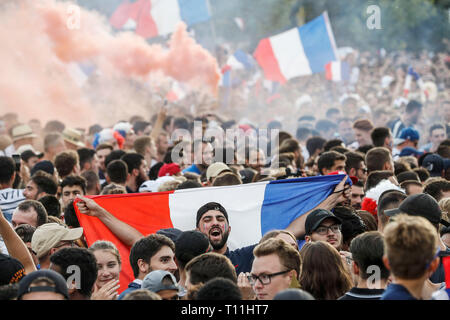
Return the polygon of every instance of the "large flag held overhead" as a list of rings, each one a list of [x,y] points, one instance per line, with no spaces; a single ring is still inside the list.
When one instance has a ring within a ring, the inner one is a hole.
[[[228,241],[230,250],[257,243],[266,232],[275,229],[284,229],[294,220],[315,207],[329,196],[332,191],[346,175],[321,176],[254,183],[234,186],[198,188],[156,193],[125,194],[98,196],[91,197],[98,204],[120,220],[130,225],[139,231],[145,236],[164,228],[177,228],[184,231],[196,229],[196,211],[204,204],[212,201],[221,203],[228,212],[229,222],[232,229]],[[98,218],[81,214],[75,206],[77,216],[81,225],[84,229],[84,233],[88,246],[99,239],[113,242],[119,249],[122,261],[121,284],[120,292],[125,290],[130,282],[134,279],[129,260],[129,253],[131,248],[121,242]]]
[[[301,76],[309,75],[325,71],[325,65],[330,62],[339,60],[334,37],[328,17],[326,12],[301,27],[294,28],[277,35],[261,40],[254,53],[255,58],[264,71],[266,79],[282,83],[286,83],[290,79]]]
[[[207,21],[211,18],[210,11],[207,0],[125,0],[115,11],[110,18],[110,24],[117,29],[122,30],[135,30],[135,32],[145,38],[149,38],[167,35],[175,31],[177,24],[182,21],[190,26]]]

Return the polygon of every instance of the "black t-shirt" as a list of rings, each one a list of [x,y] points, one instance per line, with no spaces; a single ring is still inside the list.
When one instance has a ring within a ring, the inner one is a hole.
[[[230,259],[232,263],[236,270],[236,274],[238,275],[242,272],[250,272],[252,267],[253,259],[254,261],[253,249],[255,248],[256,244],[230,251],[228,247],[224,255]]]
[[[343,296],[338,299],[339,300],[379,300],[384,292],[386,290],[382,289],[378,289],[358,288],[354,287],[348,292]]]

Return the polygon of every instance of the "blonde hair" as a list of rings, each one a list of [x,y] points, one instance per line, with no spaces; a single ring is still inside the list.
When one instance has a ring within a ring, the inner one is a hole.
[[[392,217],[384,230],[385,240],[385,253],[388,259],[391,271],[394,276],[403,279],[417,279],[422,277],[426,271],[429,264],[432,261],[438,247],[437,242],[437,235],[435,227],[425,218],[417,216],[411,216],[404,214],[399,214]]]
[[[121,259],[119,251],[116,246],[112,242],[104,240],[99,240],[95,242],[89,247],[89,252],[90,250],[93,254],[95,251],[102,250],[107,251],[114,255],[118,262],[120,266],[121,264]]]
[[[277,238],[270,238],[260,243],[254,248],[253,253],[255,257],[268,256],[266,255],[276,254],[279,258],[281,264],[287,269],[296,271],[296,277],[298,281],[301,273],[302,263],[302,259],[299,252],[284,240]]]
[[[450,222],[450,197],[446,198],[441,199],[438,203],[440,208],[442,212],[442,216],[441,219],[446,220],[444,221]],[[439,229],[440,232],[443,227],[443,225],[440,224]]]

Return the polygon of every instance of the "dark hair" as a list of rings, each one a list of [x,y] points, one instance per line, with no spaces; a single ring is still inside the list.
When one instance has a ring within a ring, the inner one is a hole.
[[[324,151],[326,152],[331,150],[331,148],[339,146],[343,146],[343,141],[340,139],[331,139],[326,142],[323,147]]]
[[[73,247],[69,248],[63,248],[57,251],[50,256],[50,260],[52,264],[59,266],[62,276],[67,280],[74,273],[70,266],[77,266],[81,272],[79,279],[80,281],[80,286],[77,290],[85,297],[90,297],[97,278],[98,270],[96,259],[93,253],[91,253],[87,248],[80,248]]]
[[[38,190],[38,194],[43,192],[50,195],[56,195],[57,191],[57,184],[54,179],[51,175],[41,170],[39,170],[31,177],[31,181],[36,184]]]
[[[364,154],[367,154],[370,150],[374,148],[375,147],[371,144],[366,145],[360,146],[354,151],[360,152]]]
[[[220,175],[215,178],[213,183],[212,186],[224,186],[239,185],[243,183],[241,178],[236,174],[231,172],[227,172]]]
[[[79,155],[79,160],[80,168],[83,169],[84,165],[92,161],[96,153],[95,150],[87,148],[79,148],[81,149],[77,149],[78,157]]]
[[[352,240],[349,249],[352,254],[352,258],[360,270],[360,277],[365,280],[368,279],[371,273],[369,269],[370,266],[377,266],[380,271],[380,275],[381,279],[386,279],[389,277],[390,273],[383,262],[384,248],[384,240],[383,234],[377,231],[372,231],[359,235]]]
[[[14,229],[24,243],[31,242],[32,238],[33,235],[36,229],[35,227],[28,224],[23,224],[19,225]]]
[[[322,170],[325,169],[329,169],[333,166],[335,161],[340,160],[346,161],[346,156],[342,154],[335,151],[329,151],[321,154],[318,160],[318,169],[320,174],[323,174]]]
[[[328,118],[335,114],[339,114],[341,113],[339,109],[335,108],[329,108],[326,112],[326,117]]]
[[[358,235],[367,231],[367,227],[361,218],[356,212],[353,208],[346,206],[336,206],[333,211],[336,217],[342,220],[342,227],[341,231],[343,240],[343,244],[348,247],[352,239]]]
[[[401,202],[408,197],[407,196],[406,194],[397,190],[387,190],[381,194],[378,201],[377,210],[377,215],[379,223],[381,222],[382,226],[386,224],[388,220],[388,218],[384,213],[384,212],[388,206],[394,205],[398,207]]]
[[[367,231],[377,231],[378,227],[377,225],[378,223],[376,219],[370,212],[363,210],[358,210],[356,211],[358,215],[362,220],[367,227]]]
[[[75,167],[79,162],[79,158],[77,152],[73,150],[67,150],[59,153],[55,156],[54,161],[54,165],[60,177],[65,177],[71,173]]]
[[[12,157],[0,156],[0,169],[1,167],[0,174],[0,183],[2,184],[6,184],[10,182],[15,172],[15,163]]]
[[[361,162],[365,162],[364,155],[364,154],[357,152],[350,151],[345,153],[346,159],[346,165],[345,169],[348,174],[353,167],[356,170],[360,169],[360,166]]]
[[[87,183],[85,178],[81,176],[77,175],[69,175],[64,178],[60,184],[61,190],[65,187],[68,186],[79,186],[82,190],[85,195],[86,193],[86,191]]]
[[[210,245],[208,237],[204,234],[199,231],[193,230],[189,231],[185,231],[179,236],[175,242],[175,255],[178,265],[182,269],[184,269],[188,262],[194,258],[199,255],[207,252]],[[186,243],[187,240],[190,243]]]
[[[425,168],[419,167],[421,168],[414,168],[413,171],[414,172],[417,174],[421,182],[425,182],[430,176],[430,173]]]
[[[442,192],[446,192],[450,191],[450,181],[447,180],[442,178],[425,184],[425,189],[424,187],[423,193],[429,194],[430,195],[439,202],[443,197],[443,196]]]
[[[125,161],[128,167],[128,173],[130,173],[131,174],[134,169],[139,169],[141,165],[142,160],[144,160],[144,157],[141,155],[137,153],[127,153],[121,157],[121,160]]]
[[[317,150],[322,150],[324,145],[326,141],[325,139],[319,136],[315,136],[308,138],[308,140],[306,142],[306,147],[311,157]]]
[[[166,236],[159,234],[151,234],[143,238],[142,238],[135,242],[130,251],[129,259],[132,270],[135,278],[139,276],[138,260],[141,259],[147,263],[149,263],[151,259],[162,247],[167,246],[171,248],[174,253],[175,251],[175,244],[171,239]]]
[[[87,183],[86,190],[89,191],[93,190],[98,183],[99,185],[99,177],[97,173],[95,171],[91,170],[88,170],[81,173],[81,176],[85,178]]]
[[[378,170],[383,170],[383,166],[391,159],[391,154],[389,150],[387,148],[383,147],[375,147],[368,151],[365,157],[366,167],[367,165],[368,172],[370,172]]]
[[[146,127],[150,125],[150,122],[144,121],[138,120],[140,121],[136,121],[133,125],[133,129],[136,134],[140,131],[144,131]]]
[[[371,131],[374,127],[371,121],[367,119],[358,119],[360,120],[356,120],[353,124],[353,128],[356,129],[364,131]]]
[[[186,189],[197,188],[204,187],[199,182],[191,180],[189,180],[182,182],[179,186],[178,184],[177,190]]]
[[[422,108],[422,104],[419,102],[415,100],[410,100],[406,106],[405,111],[406,113],[410,113],[417,109],[421,109]]]
[[[285,140],[281,143],[281,144],[279,148],[279,154],[293,152],[300,151],[300,147],[299,143],[296,139],[290,138]]]
[[[365,188],[363,188],[367,191],[371,189],[377,185],[377,184],[383,180],[387,179],[394,176],[394,172],[387,170],[378,170],[370,172],[365,183]]]
[[[11,284],[1,285],[0,288],[0,300],[4,301],[9,300],[16,300],[18,296],[19,284],[20,283],[9,283]]]
[[[58,199],[53,195],[48,195],[41,197],[38,201],[43,204],[46,210],[48,216],[53,216],[59,218],[61,217],[61,205]]]
[[[210,252],[195,257],[185,266],[185,270],[190,276],[190,283],[194,285],[202,283],[205,283],[210,280],[219,277],[221,277],[229,279],[235,283],[237,283],[237,277],[235,269],[229,258],[224,255],[212,252]]]
[[[345,155],[345,153],[349,152],[350,150],[342,146],[335,146],[331,148],[330,151],[335,151]]]
[[[432,131],[436,130],[437,129],[441,129],[445,131],[445,127],[441,124],[433,124],[429,129],[429,133],[430,137],[432,135]]]
[[[123,184],[127,181],[128,171],[128,166],[126,162],[120,159],[118,159],[110,162],[106,168],[106,172],[112,184],[113,183]]]
[[[320,132],[325,132],[330,130],[331,129],[337,129],[337,124],[327,119],[321,119],[316,122],[315,129],[319,131]]]
[[[242,295],[240,290],[236,283],[227,278],[217,277],[206,282],[199,290],[196,295],[196,300],[221,300],[219,301],[228,300],[242,300]]]
[[[37,215],[37,226],[39,226],[44,224],[48,222],[48,216],[45,207],[39,201],[33,200],[26,200],[22,202],[17,206],[18,211],[19,210],[24,211],[30,211],[28,210],[33,209],[36,211]]]
[[[181,129],[190,130],[191,125],[187,119],[183,117],[177,117],[176,119],[175,117],[173,124],[175,129]]]
[[[411,168],[409,164],[404,162],[394,161],[394,174],[397,176],[402,173],[404,172],[411,171]]]
[[[352,282],[350,276],[345,268],[341,257],[337,250],[327,242],[321,241],[307,242],[300,251],[300,254],[303,262],[302,271],[299,281],[301,288],[313,295],[316,300],[336,300],[352,288]]]
[[[121,159],[122,156],[126,154],[126,152],[122,150],[112,150],[105,158],[105,159],[104,163],[106,168],[108,165],[111,161]]]
[[[372,130],[371,135],[372,142],[375,147],[380,147],[384,146],[384,143],[385,139],[391,136],[391,132],[389,128],[387,127],[377,127]]]
[[[80,224],[75,211],[73,200],[72,199],[64,209],[64,221],[66,225],[73,228],[77,228],[80,227]]]
[[[306,139],[312,134],[312,130],[310,128],[304,127],[298,127],[296,131],[296,138],[300,141],[302,141]]]
[[[405,171],[403,172],[402,172],[397,175],[396,176],[397,180],[399,183],[400,184],[405,181],[412,180],[419,182],[420,182],[419,176],[413,171]]]

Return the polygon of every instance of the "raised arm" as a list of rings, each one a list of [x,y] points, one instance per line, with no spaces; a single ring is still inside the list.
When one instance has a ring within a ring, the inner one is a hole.
[[[305,234],[305,222],[307,217],[309,213],[317,209],[323,209],[330,210],[334,208],[337,204],[345,201],[350,198],[351,188],[345,188],[345,184],[347,179],[346,175],[343,180],[336,186],[332,194],[314,208],[306,213],[297,218],[293,221],[291,223],[286,229],[294,234],[298,238]]]
[[[24,267],[26,275],[30,273],[37,270],[32,257],[27,247],[20,237],[9,223],[5,217],[0,208],[0,233],[2,237],[10,256],[15,258],[21,262]]]
[[[155,124],[152,129],[150,136],[154,141],[156,141],[161,131],[165,120],[167,115],[167,111],[166,104],[164,104],[161,108],[158,114]]]
[[[93,200],[82,196],[78,196],[79,200],[76,204],[78,207],[80,212],[87,215],[92,216],[99,218],[102,223],[118,238],[125,244],[131,247],[135,242],[143,237],[143,236],[139,231],[127,224],[123,222],[115,217],[110,213],[99,205]]]

